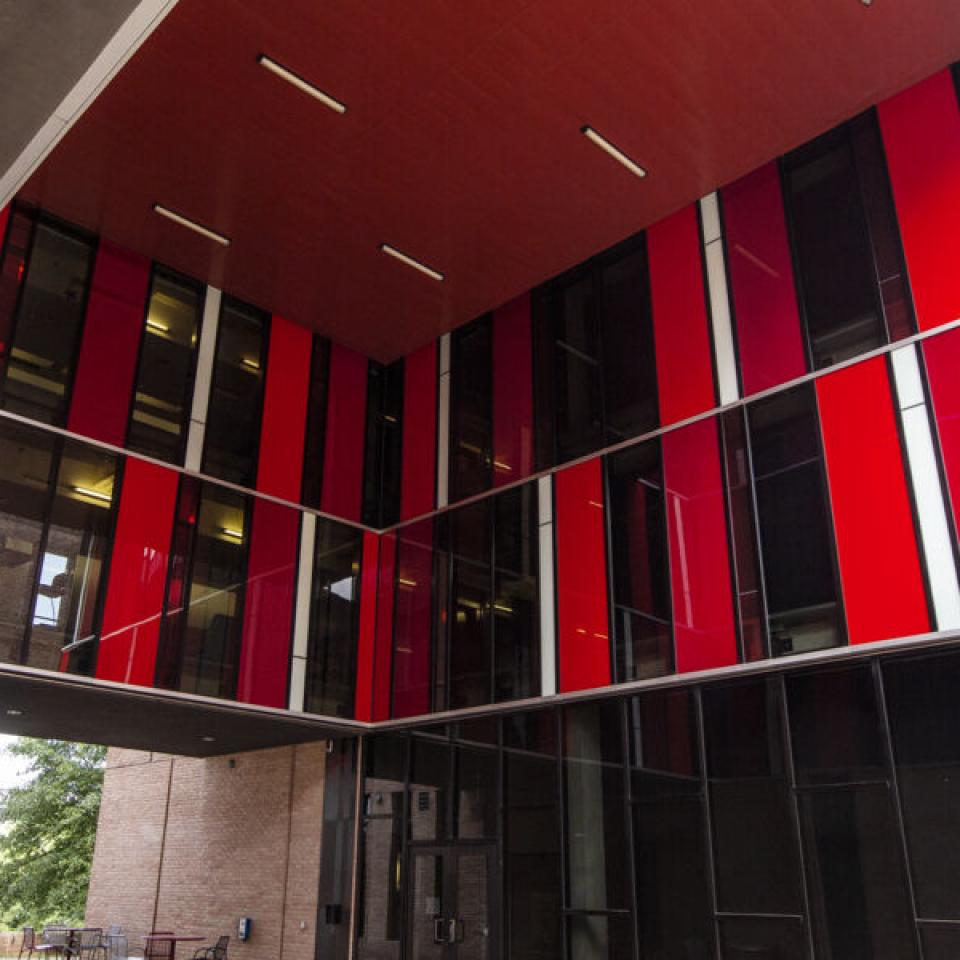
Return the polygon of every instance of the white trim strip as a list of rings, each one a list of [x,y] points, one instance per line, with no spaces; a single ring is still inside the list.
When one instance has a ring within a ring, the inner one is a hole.
[[[717,196],[715,192],[700,200],[702,235],[711,318],[716,369],[720,402],[721,406],[737,401],[740,396],[728,287]]]
[[[937,626],[939,631],[960,628],[960,585],[947,517],[945,499],[936,457],[927,406],[925,400],[916,347],[911,345],[892,351],[891,357],[909,468],[912,480],[921,541]]]
[[[450,384],[451,380],[450,365],[450,334],[446,333],[440,337],[440,372],[438,393],[437,440],[437,509],[447,507],[449,500],[449,490],[448,486],[449,476]]]
[[[293,643],[293,656],[306,658],[308,654],[309,638],[309,630],[316,530],[316,516],[304,513],[301,524],[299,558],[296,591]]]
[[[5,207],[64,135],[73,125],[176,4],[178,0],[141,0],[117,31],[112,36],[78,81],[30,141],[14,162],[0,177],[0,208]]]
[[[197,471],[201,469],[205,432],[215,355],[222,295],[220,290],[209,285],[206,290],[196,368],[185,464],[186,469]]]
[[[557,693],[556,666],[555,588],[554,579],[554,529],[552,520],[553,476],[538,478],[538,502],[541,512],[538,519],[539,553],[540,658],[541,674],[541,696],[552,696]],[[545,504],[550,506],[544,512]]]
[[[294,712],[304,712],[306,673],[306,659],[302,657],[292,657],[291,662],[291,670],[288,709]]]

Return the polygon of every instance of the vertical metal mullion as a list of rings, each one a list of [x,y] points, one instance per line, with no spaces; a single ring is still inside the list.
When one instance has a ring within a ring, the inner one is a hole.
[[[569,900],[567,872],[568,851],[567,846],[566,808],[564,793],[565,780],[563,764],[563,707],[554,708],[554,724],[556,737],[555,760],[557,775],[557,809],[559,817],[561,892],[561,947],[563,960],[569,960],[569,951],[568,920],[566,909]]]
[[[624,800],[625,831],[627,847],[627,859],[630,894],[629,903],[632,915],[633,956],[640,960],[640,932],[639,895],[637,879],[636,847],[635,842],[633,819],[632,770],[630,747],[631,740],[630,709],[634,698],[619,698],[622,750],[623,754]]]
[[[898,773],[897,772],[884,685],[879,658],[872,658],[870,665],[878,707],[885,758],[887,763],[890,782],[890,794],[894,810],[899,838],[899,843],[910,906],[913,918],[914,938],[918,957],[923,958],[924,954],[923,945],[918,922],[918,913],[908,840],[904,821]]]
[[[719,925],[717,883],[713,839],[712,819],[709,800],[705,735],[705,727],[702,703],[702,687],[698,686],[690,690],[690,694],[693,698],[698,735],[698,759],[700,770],[700,788],[699,793],[702,810],[702,820],[705,832],[705,843],[704,847],[706,859],[707,877],[711,910],[715,957],[721,957],[721,946]]]
[[[781,745],[787,777],[788,795],[797,848],[805,931],[807,936],[808,957],[813,957],[815,953],[813,934],[813,919],[811,913],[806,860],[800,816],[795,767],[792,750],[792,743],[785,683],[785,674],[781,672],[771,680],[775,683],[779,702],[778,711],[781,727]]]

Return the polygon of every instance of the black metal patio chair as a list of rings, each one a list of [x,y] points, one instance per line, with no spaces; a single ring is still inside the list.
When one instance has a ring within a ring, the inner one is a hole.
[[[194,954],[194,960],[227,960],[227,951],[230,937],[225,935],[219,937],[216,944],[198,949]]]

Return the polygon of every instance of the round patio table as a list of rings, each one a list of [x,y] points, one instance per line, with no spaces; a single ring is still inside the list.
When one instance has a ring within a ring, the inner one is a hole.
[[[141,937],[145,941],[167,941],[171,943],[170,960],[174,960],[177,944],[181,942],[203,942],[205,938],[200,936],[165,934],[152,934]]]

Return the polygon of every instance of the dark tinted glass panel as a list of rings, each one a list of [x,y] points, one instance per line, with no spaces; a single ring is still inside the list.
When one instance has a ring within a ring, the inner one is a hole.
[[[623,760],[621,703],[590,704],[565,709],[562,714],[564,763],[564,802],[567,848],[568,908],[582,910],[626,909],[630,903],[624,815],[625,791]]]
[[[719,923],[722,955],[725,960],[806,960],[808,953],[807,936],[802,920],[779,920],[756,918],[724,918]]]
[[[188,424],[202,305],[202,289],[199,284],[164,269],[155,268],[143,333],[127,441],[127,447],[170,462],[181,462]]]
[[[449,487],[451,500],[457,500],[484,491],[490,487],[492,478],[492,324],[489,316],[457,329],[452,336],[451,351],[450,446],[450,470]]]
[[[872,675],[869,667],[858,668],[786,677],[787,700],[797,780],[801,784],[837,784],[862,781],[887,781],[888,773]]]
[[[95,449],[6,423],[0,433],[0,607],[0,659],[52,670],[64,669],[89,674],[94,670],[102,591],[112,525],[117,458]]]
[[[404,375],[404,363],[399,361],[386,366],[371,362],[369,366],[364,474],[363,521],[372,526],[384,526],[394,523],[399,519]]]
[[[778,681],[762,681],[704,690],[703,701],[709,791],[720,911],[736,913],[802,913],[798,845],[785,764]]]
[[[243,496],[212,484],[199,484],[186,478],[181,484],[178,524],[166,608],[167,613],[161,634],[158,685],[187,692],[232,699],[235,695],[242,629],[248,530],[248,500]]]
[[[713,933],[707,881],[708,865],[703,789],[699,757],[699,738],[694,695],[687,689],[646,694],[628,701],[633,826],[641,943],[644,957],[669,958],[686,954],[699,957],[713,956]]]
[[[11,333],[15,320],[17,307],[25,275],[26,261],[28,255],[35,219],[25,211],[13,208],[10,212],[6,230],[6,236],[0,239],[3,260],[0,266],[0,365],[5,365],[7,359]]]
[[[471,839],[496,838],[499,801],[499,755],[496,749],[457,747],[456,752],[456,836],[460,839]]]
[[[398,882],[402,868],[402,847],[403,835],[402,794],[373,794],[378,801],[378,816],[366,818],[363,824],[363,857],[360,879],[358,928],[357,932],[359,956],[380,960],[399,957],[403,895],[403,888]]]
[[[917,956],[914,931],[893,808],[888,787],[880,786],[853,789],[807,792],[799,796],[817,956],[842,957],[846,960],[903,960]]]
[[[433,580],[433,521],[429,519],[401,529],[397,536],[397,562],[392,681],[392,715],[396,717],[409,716],[429,711],[432,700],[431,666],[433,622],[432,588]]]
[[[925,925],[921,927],[921,938],[924,960],[955,960],[960,954],[960,926],[947,926]]]
[[[328,392],[330,343],[326,338],[313,335],[304,454],[302,502],[307,506],[320,508]]]
[[[838,602],[834,547],[820,442],[814,389],[805,385],[751,405],[747,411],[768,612],[771,652],[775,655],[800,652],[836,645],[842,640],[842,620]]]
[[[587,914],[571,916],[568,920],[569,957],[573,960],[633,960],[633,923],[629,916]]]
[[[673,636],[671,622],[665,503],[659,440],[653,440],[609,456],[606,461],[610,506],[610,532],[612,552],[616,681],[622,682],[664,674],[673,669]]]
[[[308,711],[331,716],[352,717],[354,713],[357,633],[359,622],[359,592],[363,533],[359,530],[330,521],[318,520],[316,538],[305,706]]]
[[[505,747],[550,756],[555,755],[557,748],[557,714],[553,709],[505,715],[502,719],[503,731],[503,740]]]
[[[534,298],[535,340],[535,373],[538,464],[541,468],[566,461],[656,427],[658,420],[649,279],[644,238],[640,237],[596,258],[581,267],[541,288]]]
[[[410,783],[410,837],[414,840],[438,840],[447,837],[452,770],[450,745],[445,742],[415,736],[412,740],[412,763]]]
[[[45,523],[56,466],[56,437],[8,422],[0,423],[0,563],[0,659],[6,662],[22,662],[26,654],[25,643],[34,610],[53,620],[59,619],[59,608],[37,596],[32,605],[34,584],[41,569]],[[47,582],[57,575],[48,570]]]
[[[611,444],[654,429],[658,423],[657,385],[649,275],[644,236],[625,253],[612,257],[601,265],[599,275],[604,397],[605,443]]]
[[[957,815],[960,805],[960,654],[951,654],[912,660],[887,662],[883,668],[886,696],[897,767],[903,812],[911,860],[918,913],[923,918],[960,920],[960,903],[956,892],[960,889],[960,820]]]
[[[211,475],[251,487],[255,482],[262,409],[263,390],[269,322],[269,316],[256,309],[229,298],[224,298],[220,316],[218,338],[206,427],[203,470]]]
[[[538,621],[538,552],[536,487],[530,484],[504,492],[494,499],[494,590],[492,614],[494,637],[494,698],[499,701],[537,696],[540,690],[539,632]]]
[[[814,369],[822,368],[882,345],[887,340],[879,297],[874,263],[850,126],[839,128],[786,156],[783,161],[784,193],[797,268],[800,292]]]
[[[754,495],[751,480],[750,456],[743,409],[729,410],[720,419],[732,543],[736,592],[742,643],[743,660],[752,661],[767,657],[767,630],[765,605],[758,561]]]
[[[889,339],[899,340],[916,332],[916,326],[883,146],[875,112],[871,110],[850,122],[850,137],[860,179],[862,195],[882,307]]]
[[[93,242],[45,221],[36,224],[21,290],[4,377],[2,402],[5,409],[44,422],[61,426],[65,423],[95,249]]]

